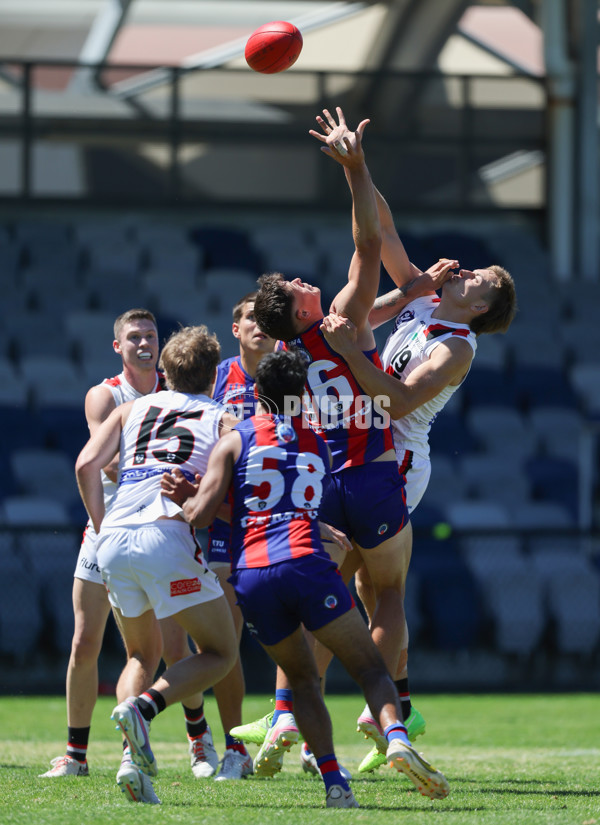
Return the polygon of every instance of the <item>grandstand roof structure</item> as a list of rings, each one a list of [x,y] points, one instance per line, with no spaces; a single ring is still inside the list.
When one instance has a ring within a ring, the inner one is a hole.
[[[441,175],[438,188],[428,194],[427,207],[459,201],[476,209],[489,203],[506,208],[547,210],[547,229],[557,278],[567,280],[576,268],[591,280],[598,277],[598,222],[600,198],[598,151],[598,0],[359,0],[257,0],[18,0],[0,0],[0,120],[14,118],[21,137],[32,117],[50,119],[54,140],[64,137],[55,126],[88,118],[91,131],[102,134],[110,123],[124,122],[130,133],[177,117],[196,124],[188,139],[199,144],[199,123],[214,129],[210,139],[222,141],[225,130],[241,125],[256,143],[255,127],[296,127],[315,111],[315,102],[339,98],[353,112],[368,112],[390,139],[410,129],[405,117],[407,110],[431,143],[440,123],[448,126],[448,109],[459,118],[451,140],[462,146],[450,157],[411,159],[408,167]],[[242,56],[248,35],[259,25],[278,18],[294,22],[303,33],[304,48],[296,64],[282,76],[252,77]],[[19,168],[14,149],[5,147],[13,160],[3,164],[0,144],[0,167],[8,167],[5,189],[31,192],[32,162],[24,145],[21,179],[11,184],[11,171]],[[186,177],[193,182],[190,159],[197,149],[189,145],[168,149],[146,146],[146,158],[165,168],[175,155],[187,162]],[[400,81],[409,72],[451,79],[429,83]],[[470,133],[483,135],[481,146],[469,148]],[[497,151],[490,148],[495,136],[506,143]],[[308,173],[294,184],[300,194]],[[450,178],[438,169],[453,169]]]
[[[17,4],[0,0],[0,56],[26,59],[61,58],[93,63],[105,60],[114,63],[200,65],[234,64],[242,58],[245,40],[255,28],[270,20],[285,19],[295,23],[303,33],[305,44],[299,68],[360,70],[394,68],[415,69],[439,66],[448,71],[544,72],[538,2],[496,2],[473,3],[462,0],[369,0],[357,2],[310,0],[168,0],[64,0],[22,0]]]

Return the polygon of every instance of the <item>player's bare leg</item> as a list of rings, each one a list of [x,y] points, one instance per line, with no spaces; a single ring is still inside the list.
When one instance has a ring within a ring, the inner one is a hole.
[[[401,651],[406,645],[406,624],[404,610],[404,593],[412,543],[412,527],[409,521],[404,528],[396,535],[374,548],[367,549],[358,548],[370,577],[373,587],[376,601],[370,625],[371,635],[383,658],[390,673],[396,674]]]
[[[74,617],[74,632],[66,679],[66,695],[68,732],[66,754],[52,759],[52,767],[41,776],[45,778],[59,778],[65,776],[88,776],[87,749],[92,717],[98,694],[98,661],[110,608],[104,585],[74,577],[72,594]]]
[[[224,731],[227,735],[232,728],[241,724],[242,718],[242,705],[245,694],[245,684],[242,666],[238,652],[235,664],[228,674],[221,680],[212,686],[217,703]],[[243,626],[243,617],[237,604],[234,590],[232,586],[227,580],[230,574],[230,569],[226,567],[214,569],[225,594],[233,620],[239,652],[239,647]]]
[[[280,675],[283,670],[293,692],[294,706],[302,733],[314,757],[317,772],[321,774],[326,786],[328,807],[358,807],[348,783],[341,772],[334,753],[331,720],[322,696],[319,676],[307,632],[302,627],[277,644],[263,647],[278,665],[279,685],[284,683]],[[272,739],[269,750],[267,738],[257,758],[259,768],[261,764],[260,753],[264,753],[264,763],[270,759],[277,760],[278,752],[290,748],[289,735],[284,732],[277,736],[277,725],[272,729]],[[259,772],[255,760],[255,772]]]
[[[231,572],[229,565],[212,567],[222,587],[230,609],[235,629],[237,644],[237,653],[235,663],[227,675],[213,686],[213,692],[216,699],[225,738],[225,749],[221,763],[221,767],[216,779],[220,781],[238,780],[253,773],[253,761],[243,741],[231,734],[231,729],[241,725],[242,717],[242,705],[245,694],[245,683],[242,665],[239,654],[239,648],[243,627],[243,619],[233,587],[228,581]]]
[[[152,609],[135,618],[125,617],[116,607],[113,611],[126,649],[127,661],[117,683],[116,694],[118,702],[139,694],[152,684],[159,663],[162,655],[162,637],[159,623]]]
[[[196,778],[208,778],[214,775],[218,766],[218,755],[214,747],[211,730],[204,715],[204,697],[202,692],[197,692],[185,698],[182,704],[184,714],[191,769]],[[162,657],[167,667],[170,667],[178,661],[192,655],[187,634],[172,616],[159,621],[163,642],[163,652]]]
[[[106,624],[110,611],[110,606],[104,585],[76,578],[73,584],[74,632],[66,680],[67,717],[69,727],[89,727],[98,694],[98,659],[101,649]]]
[[[192,692],[206,689],[224,677],[232,669],[237,653],[236,637],[230,611],[226,599],[221,597],[186,609],[177,613],[173,617],[193,639],[199,652],[176,663],[162,674],[152,687],[161,692],[167,706],[187,698]]]
[[[342,616],[315,632],[315,636],[334,653],[361,688],[368,705],[372,709],[382,734],[381,746],[391,767],[405,774],[422,794],[431,798],[443,798],[449,794],[448,780],[421,755],[417,753],[411,745],[401,721],[400,705],[394,684],[380,654],[370,638],[369,631],[356,608]]]

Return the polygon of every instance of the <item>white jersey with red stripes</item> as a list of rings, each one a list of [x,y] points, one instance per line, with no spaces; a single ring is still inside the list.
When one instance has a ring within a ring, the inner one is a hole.
[[[115,406],[119,406],[130,401],[143,397],[145,394],[138,391],[127,381],[123,372],[111,378],[107,378],[102,381],[99,386],[107,387],[110,391],[115,402]],[[107,509],[117,490],[117,484],[113,481],[102,471],[101,473],[104,495],[105,508]],[[157,373],[155,388],[150,392],[154,393],[163,388],[164,380],[162,373]]]
[[[384,370],[404,382],[414,369],[427,361],[437,346],[453,337],[460,337],[469,343],[475,355],[477,344],[475,335],[467,325],[450,322],[431,317],[439,302],[439,298],[435,295],[419,297],[406,306],[396,319],[393,330],[386,342],[381,358]],[[448,385],[436,396],[401,418],[392,421],[392,428],[397,457],[408,449],[426,460],[429,456],[429,431],[434,420],[460,385],[452,386]]]
[[[120,447],[118,488],[102,522],[102,528],[109,527],[148,524],[162,517],[170,518],[182,512],[180,507],[161,494],[161,476],[176,467],[192,482],[196,474],[205,475],[210,453],[219,439],[219,423],[226,410],[222,405],[207,396],[176,392],[166,390],[135,400],[121,434]]]

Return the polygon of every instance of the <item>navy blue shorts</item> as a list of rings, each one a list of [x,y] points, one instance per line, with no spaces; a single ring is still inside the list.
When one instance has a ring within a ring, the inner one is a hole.
[[[355,604],[352,596],[342,579],[336,566],[329,557],[317,554],[310,554],[260,568],[245,568],[234,571],[229,579],[234,588],[246,625],[250,633],[264,645],[275,645],[293,633],[302,624],[310,631],[317,630],[349,611]]]
[[[409,520],[404,487],[405,478],[400,474],[397,461],[380,461],[347,468],[333,474],[324,491],[319,516],[320,520],[339,529],[363,548],[373,548],[395,535],[407,524]]]
[[[216,563],[223,566],[231,567],[231,552],[230,548],[231,540],[231,527],[230,523],[216,518],[208,531],[208,547],[205,555],[206,561],[209,567]]]

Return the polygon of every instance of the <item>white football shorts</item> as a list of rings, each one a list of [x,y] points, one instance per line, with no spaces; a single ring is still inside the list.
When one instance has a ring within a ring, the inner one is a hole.
[[[408,513],[410,515],[420,502],[427,488],[431,473],[431,463],[429,459],[422,458],[412,451],[401,448],[396,448],[396,455],[399,467],[404,474],[406,479],[405,490]]]
[[[179,520],[161,519],[149,524],[123,527],[108,527],[101,530],[97,548],[98,561],[111,605],[120,610],[125,617],[134,618],[153,608],[157,619],[165,618],[190,607],[213,600],[224,594],[215,574],[206,567],[189,525]]]
[[[98,536],[93,527],[91,521],[88,521],[83,536],[74,573],[74,577],[82,580],[87,581],[104,586],[101,571],[97,561],[97,548]]]

